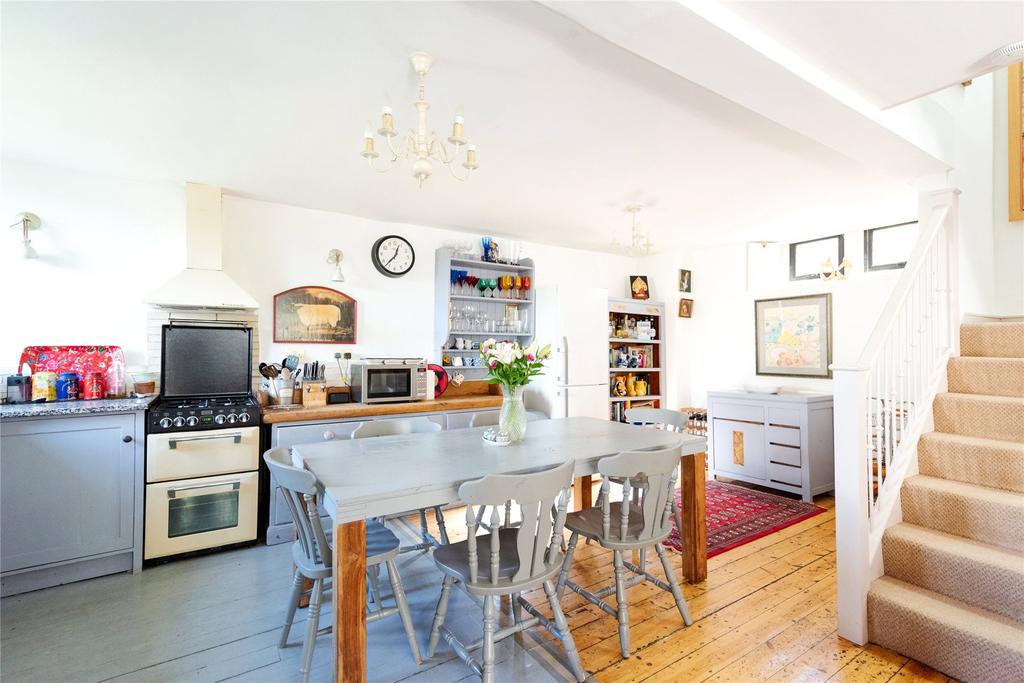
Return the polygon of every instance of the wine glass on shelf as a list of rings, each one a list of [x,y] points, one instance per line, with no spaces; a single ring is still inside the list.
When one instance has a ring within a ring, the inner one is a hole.
[[[479,281],[479,277],[472,275],[467,275],[466,279],[467,287],[467,295],[472,295],[476,293],[477,282]]]
[[[514,299],[520,299],[521,297],[523,282],[522,276],[518,273],[514,278],[512,288],[512,294]]]
[[[458,276],[458,271],[455,269],[450,269],[450,294],[457,294],[458,292],[457,288]]]
[[[479,278],[478,280],[477,287],[479,291],[481,297],[486,297],[486,291],[488,284],[487,278]]]
[[[522,277],[522,285],[523,294],[522,298],[525,300],[530,300],[530,296],[531,278],[527,274]]]
[[[489,279],[489,285],[490,297],[494,299],[496,295],[495,292],[498,286],[497,279],[493,277]]]

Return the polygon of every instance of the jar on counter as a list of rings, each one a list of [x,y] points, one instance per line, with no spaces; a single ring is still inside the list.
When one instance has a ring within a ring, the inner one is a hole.
[[[32,399],[32,383],[30,375],[12,375],[7,377],[7,395],[9,403],[29,403]]]
[[[57,377],[56,388],[56,399],[59,401],[69,401],[78,400],[79,396],[79,378],[78,373],[69,371],[63,372]]]
[[[43,371],[34,373],[31,378],[32,382],[32,401],[56,401],[56,388],[57,376],[55,372]]]
[[[104,381],[105,373],[101,371],[95,371],[87,374],[80,388],[80,395],[83,400],[101,399],[104,398],[105,383]]]

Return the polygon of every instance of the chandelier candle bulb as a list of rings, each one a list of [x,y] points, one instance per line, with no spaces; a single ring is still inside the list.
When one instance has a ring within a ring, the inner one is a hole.
[[[463,165],[466,169],[471,170],[477,168],[476,145],[471,143],[466,145],[466,160]]]

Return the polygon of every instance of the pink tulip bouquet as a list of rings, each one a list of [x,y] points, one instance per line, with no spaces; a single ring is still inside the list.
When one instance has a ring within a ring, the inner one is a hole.
[[[508,390],[528,385],[532,378],[542,374],[543,361],[551,356],[551,344],[541,347],[535,342],[524,348],[517,342],[499,342],[494,339],[489,339],[481,345],[481,356],[488,369],[488,381],[492,384],[498,384]]]

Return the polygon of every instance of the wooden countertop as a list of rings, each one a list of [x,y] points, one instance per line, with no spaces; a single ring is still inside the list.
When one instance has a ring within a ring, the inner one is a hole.
[[[468,381],[458,388],[451,385],[442,397],[434,400],[410,402],[365,404],[361,403],[348,403],[329,405],[318,407],[283,408],[263,407],[262,412],[262,420],[264,424],[270,424],[335,419],[343,419],[392,415],[497,408],[501,405],[502,397],[497,391],[497,387],[480,381]]]

